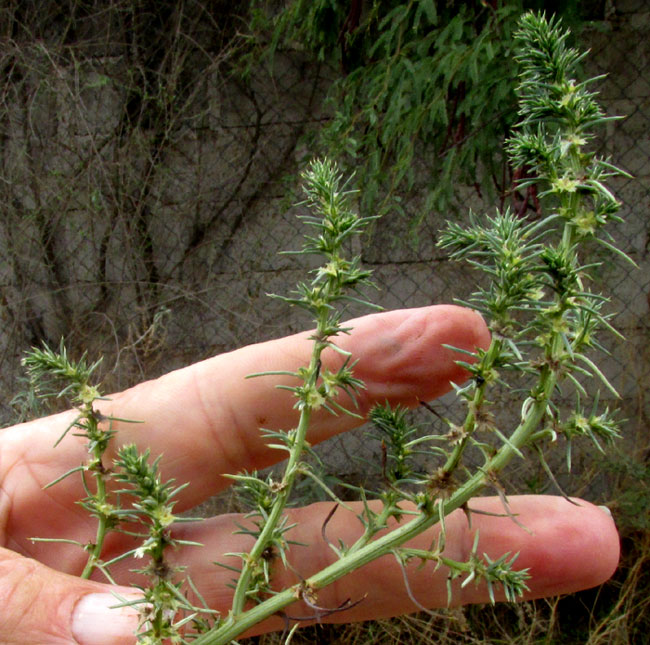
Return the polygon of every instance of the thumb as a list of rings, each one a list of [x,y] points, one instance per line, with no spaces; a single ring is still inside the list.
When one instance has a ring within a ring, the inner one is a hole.
[[[139,597],[133,588],[119,587],[84,580],[55,571],[36,561],[19,555],[9,550],[0,548],[0,605],[2,609],[2,620],[0,624],[0,643],[5,645],[132,645],[135,641],[134,634],[138,625],[137,611],[132,607],[114,608],[121,603],[116,594],[131,601]]]

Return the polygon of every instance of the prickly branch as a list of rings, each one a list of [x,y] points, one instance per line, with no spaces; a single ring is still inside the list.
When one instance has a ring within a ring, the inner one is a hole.
[[[473,351],[457,350],[471,379],[455,390],[466,411],[461,420],[444,419],[446,431],[421,434],[400,408],[379,407],[370,414],[382,444],[380,471],[385,485],[378,493],[381,508],[366,502],[368,492],[359,490],[364,508],[357,516],[363,529],[356,542],[333,544],[327,537],[327,525],[340,502],[307,461],[311,451],[306,438],[313,413],[322,408],[333,414],[354,414],[355,395],[363,385],[354,375],[354,358],[335,344],[336,337],[351,331],[342,323],[346,304],[366,301],[359,289],[371,283],[357,256],[347,260],[343,249],[372,219],[357,216],[350,207],[351,192],[331,161],[315,161],[304,174],[307,214],[300,218],[311,230],[300,253],[322,255],[323,263],[283,301],[309,312],[315,324],[310,363],[294,372],[264,372],[286,377],[294,383],[280,386],[293,394],[299,419],[295,428],[262,431],[270,446],[286,452],[288,461],[279,477],[245,473],[232,476],[251,510],[240,530],[255,539],[251,551],[225,555],[238,558],[238,566],[224,565],[235,573],[232,610],[210,629],[207,621],[197,617],[197,645],[225,645],[261,621],[301,599],[317,618],[348,609],[361,599],[353,599],[333,609],[319,606],[317,591],[379,557],[392,553],[402,569],[407,592],[419,607],[409,587],[407,565],[412,561],[448,569],[450,603],[455,579],[460,585],[485,584],[493,602],[497,586],[511,602],[525,593],[528,571],[516,569],[517,553],[492,559],[481,553],[478,532],[467,562],[452,561],[446,554],[445,517],[459,508],[472,517],[471,499],[489,487],[502,499],[504,515],[519,523],[509,507],[500,474],[513,458],[538,457],[552,481],[557,482],[544,456],[549,444],[564,437],[570,467],[572,442],[579,437],[590,437],[600,449],[618,436],[618,428],[608,409],[600,410],[598,391],[592,395],[593,383],[616,395],[592,356],[602,348],[597,338],[602,331],[614,331],[604,310],[607,299],[589,288],[596,263],[586,264],[586,251],[596,244],[625,258],[605,229],[618,220],[619,204],[605,183],[622,172],[588,148],[596,127],[607,121],[586,81],[577,81],[577,66],[584,55],[566,45],[568,35],[556,21],[531,13],[521,17],[518,41],[520,123],[506,146],[512,165],[523,169],[516,190],[536,186],[535,218],[525,218],[526,207],[482,217],[471,214],[468,227],[451,222],[438,241],[454,260],[464,260],[487,277],[487,282],[466,303],[483,312],[493,333],[490,347]],[[100,417],[91,405],[100,395],[88,382],[96,366],[70,365],[63,347],[59,353],[36,350],[26,360],[29,370],[68,380],[63,392],[71,395],[81,411],[71,427],[88,434],[91,462],[75,470],[93,472],[97,489],[84,502],[106,528],[121,519],[149,525],[136,555],[150,555],[153,586],[146,596],[149,611],[144,620],[146,643],[181,638],[179,629],[192,617],[174,620],[176,613],[201,611],[180,600],[180,589],[164,559],[164,549],[175,544],[168,529],[174,518],[172,498],[181,488],[159,482],[156,463],[128,447],[120,451],[118,479],[137,500],[128,511],[109,510],[101,459],[112,430],[99,430]],[[290,567],[287,508],[297,481],[304,476],[314,479],[335,503],[322,528],[323,539],[337,557],[331,565],[286,589],[273,588],[275,566]],[[515,423],[503,416],[492,399],[498,388],[509,387],[521,406]],[[409,540],[438,524],[438,537],[428,550],[409,548]],[[565,416],[553,399],[559,389],[575,392],[576,410]],[[340,368],[330,371],[322,359],[325,350],[341,354]],[[89,558],[89,570],[100,564],[101,534]],[[589,413],[583,401],[593,400]]]
[[[158,470],[159,458],[150,463],[149,450],[141,454],[134,445],[121,446],[113,463],[106,463],[106,452],[115,433],[111,425],[115,418],[105,416],[93,407],[96,401],[105,399],[101,395],[100,386],[91,381],[101,361],[88,365],[85,355],[75,362],[70,358],[62,341],[57,351],[46,346],[32,349],[23,359],[34,389],[40,396],[64,398],[77,407],[77,416],[57,441],[58,445],[71,430],[87,440],[89,459],[48,484],[52,486],[75,473],[80,473],[87,496],[78,503],[97,519],[96,537],[91,544],[76,543],[89,553],[81,578],[89,578],[96,568],[113,584],[111,569],[115,563],[128,557],[146,558],[146,565],[136,571],[149,579],[149,585],[141,587],[142,599],[123,603],[138,608],[141,618],[137,636],[139,643],[182,642],[181,633],[188,622],[200,626],[206,631],[213,623],[213,612],[205,607],[195,607],[187,600],[182,589],[185,582],[181,568],[170,566],[165,558],[166,550],[186,546],[201,546],[195,543],[173,538],[171,528],[173,524],[195,520],[173,514],[174,498],[186,485],[174,486],[174,481],[162,482]],[[142,541],[140,546],[107,561],[102,556],[107,536],[111,531],[125,533]],[[36,541],[61,542],[76,542],[66,538],[32,538]],[[133,499],[132,504],[123,504],[128,497]],[[92,476],[93,486],[86,478]],[[121,604],[116,597],[116,607]]]
[[[540,216],[530,221],[510,210],[481,218],[471,214],[469,228],[452,222],[438,242],[457,260],[465,260],[488,276],[488,283],[470,298],[469,304],[480,310],[489,322],[494,337],[489,347],[472,353],[462,361],[472,379],[455,391],[466,407],[465,419],[457,423],[447,419],[448,432],[422,436],[406,421],[402,410],[383,407],[370,414],[382,438],[384,490],[379,493],[384,506],[379,512],[366,505],[362,514],[363,534],[354,544],[331,545],[339,560],[294,588],[255,597],[258,604],[212,633],[200,637],[198,643],[226,643],[247,627],[292,603],[307,588],[312,599],[320,588],[389,552],[403,565],[413,559],[448,568],[450,579],[462,578],[461,585],[485,583],[493,601],[495,586],[501,586],[507,599],[513,601],[526,590],[527,572],[515,570],[516,556],[505,554],[494,561],[480,554],[478,534],[468,562],[456,562],[445,556],[445,517],[458,508],[471,515],[470,499],[486,488],[494,489],[503,501],[504,514],[514,520],[499,474],[514,457],[523,458],[527,447],[542,459],[548,442],[563,434],[569,442],[580,434],[605,443],[619,435],[609,412],[597,413],[597,404],[588,416],[580,409],[563,421],[553,399],[559,387],[572,388],[584,399],[590,381],[600,381],[602,387],[614,391],[591,357],[592,350],[602,349],[595,337],[602,330],[612,331],[608,315],[603,313],[604,297],[589,290],[591,265],[584,265],[584,249],[595,242],[621,255],[603,228],[617,218],[619,205],[604,181],[623,173],[588,149],[594,127],[607,121],[588,88],[590,83],[575,80],[582,55],[566,45],[567,35],[555,21],[530,13],[522,17],[517,35],[521,69],[519,126],[507,146],[513,166],[524,166],[526,178],[517,188],[535,184],[544,209]],[[489,393],[508,381],[526,384],[518,422],[511,429],[498,417]],[[306,379],[308,385],[295,388],[300,409],[326,404],[324,387]],[[441,526],[438,540],[427,552],[410,549],[406,542],[437,523]],[[313,310],[316,301],[329,310],[308,287],[300,286],[301,296],[290,303]],[[473,467],[466,460],[469,452],[482,456],[482,464]],[[328,245],[311,237],[312,250],[324,251]],[[295,449],[294,434],[286,434],[289,454]],[[390,518],[402,520],[392,531],[385,532]],[[303,374],[313,379],[315,361]],[[417,465],[425,458],[429,464],[424,473]],[[312,203],[325,206],[329,200],[312,199]],[[263,497],[267,500],[272,487],[267,483]],[[323,186],[311,195],[329,194]],[[310,225],[319,227],[318,220],[308,219]],[[259,517],[268,512],[260,507]]]

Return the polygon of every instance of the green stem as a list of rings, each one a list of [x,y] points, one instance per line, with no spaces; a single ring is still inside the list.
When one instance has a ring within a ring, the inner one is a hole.
[[[286,589],[240,615],[233,617],[223,625],[201,636],[194,641],[194,645],[226,645],[242,633],[267,618],[277,613],[300,598],[301,589],[318,590],[399,547],[439,522],[440,514],[436,513],[423,513],[414,519],[341,558],[302,583]],[[489,473],[496,473],[503,469],[516,454],[517,450],[525,446],[543,418],[557,379],[554,372],[545,366],[541,372],[535,402],[529,409],[526,417],[513,433],[508,444],[504,444],[487,464],[485,469],[477,473],[461,486],[443,505],[442,515],[446,516],[464,505],[484,488]]]
[[[392,500],[384,504],[382,511],[377,517],[373,518],[372,522],[368,522],[362,536],[346,551],[346,555],[357,551],[366,546],[381,529],[386,528],[386,524],[389,518],[394,515],[395,511],[398,509],[396,501]]]
[[[444,472],[448,473],[452,473],[458,465],[476,427],[476,413],[480,408],[484,402],[487,383],[477,386],[463,426],[464,434],[462,438],[455,446],[451,454],[448,458],[443,468]],[[492,366],[500,354],[502,349],[502,343],[501,339],[494,336],[483,360],[488,372],[492,370]]]
[[[237,621],[237,617],[244,611],[252,576],[257,565],[261,560],[263,552],[272,540],[285,508],[298,470],[298,466],[303,453],[312,410],[310,406],[305,405],[301,411],[299,422],[295,432],[295,436],[282,481],[280,490],[275,498],[273,506],[255,543],[246,558],[236,586],[230,615],[227,624]],[[325,346],[324,342],[318,341],[314,343],[309,368],[309,384],[315,385],[321,353]]]
[[[557,382],[557,372],[547,364],[541,370],[538,384],[533,391],[534,402],[528,410],[526,417],[509,438],[483,468],[457,489],[443,505],[442,513],[423,513],[413,520],[370,542],[372,535],[367,531],[347,554],[301,584],[285,590],[243,613],[241,608],[222,626],[201,636],[195,641],[195,645],[225,645],[254,625],[280,611],[300,598],[301,587],[314,591],[324,587],[399,547],[439,522],[440,515],[445,517],[455,510],[462,507],[485,487],[488,478],[498,474],[529,441],[546,413],[548,404]],[[482,385],[476,392],[464,425],[465,430],[472,433],[475,425],[475,411],[484,401],[485,389]],[[467,438],[458,444],[444,467],[449,473],[457,467],[467,443]],[[488,365],[492,364],[501,351],[501,341],[497,339],[492,341],[487,357]],[[551,356],[557,356],[562,350],[562,339],[560,334],[554,334],[551,343]],[[572,241],[571,226],[566,225],[562,241],[569,248]],[[265,545],[260,543],[261,535],[255,552],[260,555]],[[278,520],[281,512],[276,515]]]
[[[95,541],[81,576],[81,578],[88,579],[92,573],[101,557],[105,538],[108,528],[108,517],[103,511],[98,513],[98,523]],[[105,475],[100,470],[95,470],[94,475],[96,484],[95,503],[100,509],[105,508],[107,501],[105,481]],[[99,463],[101,468],[102,453],[101,448],[97,445],[93,451],[95,469]]]

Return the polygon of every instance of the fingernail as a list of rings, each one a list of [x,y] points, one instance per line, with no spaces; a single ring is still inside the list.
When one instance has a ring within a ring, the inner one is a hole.
[[[610,518],[613,517],[612,514],[611,510],[606,506],[604,505],[599,505],[598,508],[599,508],[609,516]]]
[[[76,604],[72,618],[72,631],[75,638],[80,645],[132,645],[135,641],[135,635],[138,625],[138,613],[136,608],[132,606],[118,606],[125,601],[133,601],[142,597],[131,591],[127,593],[120,590],[115,592],[124,600],[111,593],[93,593],[86,595]]]

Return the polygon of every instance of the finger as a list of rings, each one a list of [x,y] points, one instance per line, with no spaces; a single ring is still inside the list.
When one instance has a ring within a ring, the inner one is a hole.
[[[486,554],[494,560],[506,553],[519,555],[513,568],[529,570],[527,599],[573,592],[598,585],[608,579],[616,568],[619,556],[619,540],[613,521],[602,509],[580,500],[577,507],[558,497],[544,496],[513,496],[509,500],[512,511],[526,530],[514,523],[511,518],[473,514],[471,528],[463,511],[453,512],[446,520],[446,541],[445,556],[462,563],[468,560],[477,530],[479,534],[478,555]],[[361,602],[351,609],[323,618],[326,622],[349,622],[390,617],[416,611],[422,606],[435,608],[447,606],[447,570],[443,565],[436,570],[433,562],[421,567],[415,562],[407,568],[408,590],[402,570],[393,556],[383,556],[318,592],[317,604],[322,607],[338,607],[347,600]],[[204,543],[204,547],[169,555],[188,566],[187,572],[212,607],[226,613],[231,602],[233,572],[205,564],[216,561],[235,567],[240,564],[235,557],[224,558],[223,553],[247,551],[252,544],[249,537],[233,534],[244,521],[240,515],[226,515],[195,525],[184,525],[179,536]],[[289,523],[298,523],[287,536],[298,544],[291,545],[288,556],[291,567],[288,571],[277,565],[274,580],[275,588],[285,588],[308,578],[334,561],[336,557],[323,538],[323,523],[333,507],[331,503],[321,503],[288,511]],[[349,546],[362,534],[362,527],[355,514],[340,507],[327,524],[325,531],[328,541],[338,545],[339,540]],[[490,601],[486,584],[460,586],[462,578],[454,586],[452,604],[480,603]],[[491,513],[504,513],[500,498],[479,498],[470,501],[469,507]],[[409,546],[427,550],[435,545],[439,529],[433,528],[416,538]],[[256,629],[255,633],[284,628],[283,619],[272,618]],[[307,616],[315,612],[307,606],[292,606],[286,610],[288,615]],[[496,600],[505,598],[502,590],[495,586]]]
[[[172,373],[113,397],[102,410],[120,417],[144,420],[142,424],[115,424],[119,434],[111,442],[112,447],[133,441],[156,457],[162,454],[162,478],[191,483],[178,498],[177,510],[192,507],[211,495],[226,484],[220,473],[260,467],[281,456],[280,451],[272,451],[264,444],[258,427],[290,428],[296,420],[291,394],[275,389],[277,378],[244,379],[251,372],[268,369],[294,370],[307,362],[311,348],[308,333],[245,348]],[[468,349],[489,342],[486,327],[479,315],[460,307],[440,306],[368,316],[351,322],[354,332],[338,341],[358,359],[357,375],[367,382],[367,388],[360,396],[360,411],[365,411],[373,402],[388,400],[414,405],[421,399],[429,399],[448,390],[450,380],[462,380],[466,375],[453,363],[457,355],[441,346],[446,343]],[[31,512],[35,506],[69,507],[64,517],[55,511],[49,515],[47,537],[68,536],[73,525],[79,540],[92,539],[95,529],[92,519],[72,501],[85,497],[78,476],[71,476],[43,492],[43,487],[88,459],[86,440],[69,433],[58,447],[53,446],[74,418],[74,413],[67,413],[2,430],[0,473],[4,492],[13,501],[6,514],[0,513],[0,543],[40,558],[57,556],[47,544],[28,542],[31,535],[43,536],[42,516]],[[351,427],[358,422],[345,414],[337,417],[317,415],[308,438],[312,444]],[[333,370],[343,358],[332,351],[323,357]]]
[[[258,428],[289,429],[297,422],[293,394],[276,388],[278,384],[297,385],[297,380],[285,377],[264,377],[245,379],[249,374],[267,370],[294,371],[308,362],[312,344],[309,332],[285,338],[251,346],[182,369],[113,397],[105,410],[115,416],[143,420],[143,424],[133,425],[119,424],[121,443],[132,441],[150,449],[153,455],[164,454],[164,476],[192,482],[184,492],[182,507],[193,506],[229,483],[220,474],[262,468],[285,457],[283,452],[267,448]],[[470,350],[489,344],[489,334],[482,318],[470,310],[453,306],[437,306],[371,315],[350,322],[353,332],[336,340],[356,360],[355,375],[366,383],[358,398],[358,412],[363,415],[374,403],[387,401],[413,406],[423,399],[429,400],[449,391],[451,382],[465,381],[466,373],[454,363],[460,356],[443,345],[450,345]],[[332,416],[324,410],[314,416],[307,439],[313,444],[358,425],[359,421],[348,415]],[[340,354],[329,349],[323,356],[324,366],[334,370],[344,361]]]
[[[54,571],[35,561],[18,555],[6,549],[0,549],[0,603],[2,607],[2,619],[0,623],[0,641],[5,645],[128,645],[134,643],[133,635],[138,624],[136,611],[130,608],[110,609],[120,602],[114,594],[121,593],[133,601],[137,596],[129,588],[113,587],[79,579]]]

